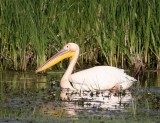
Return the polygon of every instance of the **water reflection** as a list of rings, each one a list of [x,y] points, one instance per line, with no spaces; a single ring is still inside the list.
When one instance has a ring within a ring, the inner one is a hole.
[[[84,109],[88,111],[93,112],[96,110],[94,109],[110,111],[113,110],[124,110],[130,105],[128,105],[131,101],[132,100],[132,96],[130,91],[122,92],[119,93],[115,92],[106,91],[90,92],[84,91],[80,93],[76,92],[69,92],[69,90],[62,90],[61,93],[61,98],[67,100],[65,99],[69,100],[64,102],[64,103],[66,107],[64,108],[68,111],[71,112],[75,115],[77,110],[79,111]]]
[[[145,72],[141,75],[138,77],[138,81],[139,80],[137,84],[135,84],[139,87],[137,88],[155,88],[160,87],[160,71],[147,71]]]
[[[131,102],[134,100],[146,100],[153,97],[150,93],[159,93],[160,89],[159,90],[160,84],[160,72],[147,72],[142,76],[139,77],[139,81],[134,85],[132,90],[128,91],[119,93],[106,91],[100,92],[83,92],[79,93],[75,92],[71,92],[67,90],[61,90],[59,87],[59,80],[63,73],[49,73],[45,75],[38,75],[33,72],[22,72],[22,73],[10,71],[8,72],[0,72],[0,109],[10,110],[14,108],[29,108],[33,109],[35,107],[44,113],[56,115],[61,115],[65,112],[71,115],[76,115],[80,113],[78,112],[84,111],[92,114],[99,114],[103,112],[105,114],[114,111],[119,111],[123,112],[128,111],[128,108],[132,106]],[[155,96],[157,100],[160,97]],[[156,105],[154,101],[152,105]],[[157,108],[158,106],[160,104],[157,104]],[[146,94],[150,94],[149,96]],[[148,102],[148,103],[152,104],[152,103]],[[152,107],[154,106],[149,106]]]

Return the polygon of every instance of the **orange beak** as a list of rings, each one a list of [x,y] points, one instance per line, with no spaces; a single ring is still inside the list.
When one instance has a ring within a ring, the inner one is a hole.
[[[75,52],[66,50],[64,49],[63,49],[55,55],[49,59],[40,67],[36,70],[36,73],[43,71],[53,66],[61,61],[66,58],[74,57],[75,56]]]

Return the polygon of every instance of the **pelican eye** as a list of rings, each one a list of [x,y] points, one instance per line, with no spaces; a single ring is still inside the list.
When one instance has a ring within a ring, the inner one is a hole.
[[[69,45],[66,45],[66,49],[69,50]]]

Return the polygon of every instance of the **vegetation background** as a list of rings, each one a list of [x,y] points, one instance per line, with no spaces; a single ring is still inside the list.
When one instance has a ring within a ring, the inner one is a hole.
[[[160,69],[160,0],[0,0],[0,70],[8,69],[19,70],[35,69],[47,59],[57,52],[66,42],[76,42],[80,47],[81,53],[79,58],[77,67],[83,66],[84,68],[87,63],[91,66],[96,65],[110,65],[127,68],[134,63],[133,56],[139,57],[148,68]],[[56,67],[62,67],[66,66],[66,62],[63,62]]]

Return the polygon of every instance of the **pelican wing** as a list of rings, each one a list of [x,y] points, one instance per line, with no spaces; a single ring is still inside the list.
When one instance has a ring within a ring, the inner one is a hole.
[[[95,67],[88,69],[72,74],[69,78],[69,80],[73,86],[75,88],[79,90],[107,90],[112,88],[117,84],[121,85],[123,89],[126,89],[130,87],[136,79],[133,79],[135,78],[129,76],[125,73],[123,69],[115,68],[117,67],[107,66],[98,66],[96,67]]]

